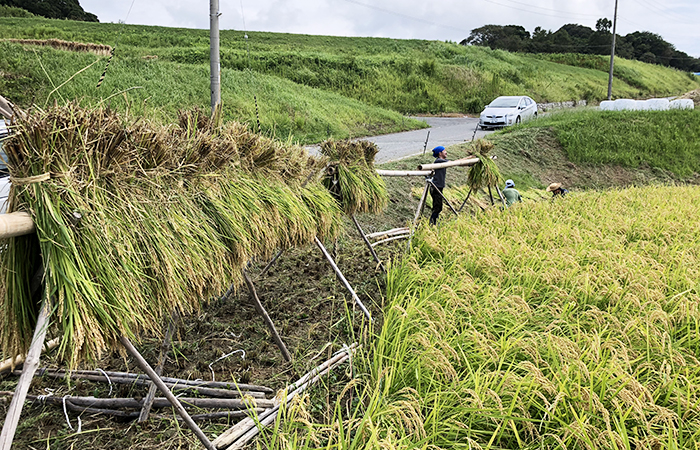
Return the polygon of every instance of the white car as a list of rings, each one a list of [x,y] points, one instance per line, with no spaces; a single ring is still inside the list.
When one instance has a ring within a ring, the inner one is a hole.
[[[537,103],[528,96],[500,96],[487,105],[480,115],[479,126],[483,129],[502,127],[520,123],[526,120],[537,117]]]

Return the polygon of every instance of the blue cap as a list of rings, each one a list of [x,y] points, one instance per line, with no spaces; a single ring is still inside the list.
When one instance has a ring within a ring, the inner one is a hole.
[[[434,157],[438,157],[439,153],[440,153],[446,149],[442,146],[436,146],[432,151]]]
[[[507,188],[512,188],[514,187],[514,183],[512,179],[508,179],[507,181],[506,179],[505,186]]]

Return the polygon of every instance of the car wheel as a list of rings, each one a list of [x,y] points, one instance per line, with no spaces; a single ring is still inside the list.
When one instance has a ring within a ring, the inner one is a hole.
[[[517,116],[515,122],[516,125],[521,123],[521,117],[519,116]]]

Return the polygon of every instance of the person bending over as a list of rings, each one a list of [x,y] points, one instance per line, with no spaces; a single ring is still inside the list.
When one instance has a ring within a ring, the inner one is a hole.
[[[517,202],[521,202],[522,200],[521,194],[515,188],[514,181],[510,179],[505,181],[505,187],[502,193],[504,197],[506,202],[506,206],[509,207],[513,204]]]

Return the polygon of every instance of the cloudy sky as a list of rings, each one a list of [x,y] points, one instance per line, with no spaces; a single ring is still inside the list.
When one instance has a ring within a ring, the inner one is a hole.
[[[554,31],[564,24],[575,23],[595,28],[595,21],[601,17],[613,18],[615,0],[431,0],[220,0],[220,29],[284,32],[299,34],[409,38],[458,42],[469,35],[471,30],[486,24],[521,25],[531,32],[537,26]],[[617,33],[621,35],[636,31],[649,31],[660,35],[678,49],[694,57],[700,57],[700,2],[696,0],[619,0]],[[86,11],[96,14],[101,22],[123,22],[137,24],[207,29],[209,25],[209,0],[78,0]]]

